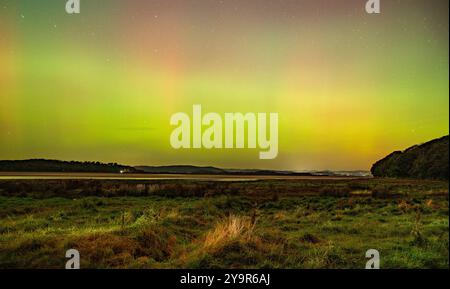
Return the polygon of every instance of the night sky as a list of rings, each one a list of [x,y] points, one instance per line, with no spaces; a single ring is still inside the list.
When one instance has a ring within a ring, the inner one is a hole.
[[[372,163],[390,152],[448,134],[449,128],[449,93],[448,0],[382,0],[381,15],[367,15],[364,9],[366,0],[277,0],[240,1],[236,0],[141,0],[81,0],[81,15],[66,14],[64,0],[0,0],[0,159],[47,158],[69,160],[87,160],[139,165],[187,164],[242,168],[246,167],[305,170],[310,169],[369,169]],[[201,104],[205,112],[279,112],[279,156],[274,160],[258,160],[258,150],[174,150],[170,145],[170,115],[180,111],[192,114],[192,104]]]

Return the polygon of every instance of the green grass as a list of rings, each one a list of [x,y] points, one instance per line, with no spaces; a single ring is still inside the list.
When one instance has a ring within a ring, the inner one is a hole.
[[[80,250],[82,268],[365,268],[365,252],[372,248],[380,251],[382,268],[449,268],[448,182],[437,182],[375,179],[355,181],[264,181],[252,183],[234,183],[217,185],[179,181],[174,185],[141,195],[133,193],[133,186],[114,191],[115,182],[96,190],[99,196],[81,195],[79,186],[73,186],[63,191],[47,193],[43,184],[26,181],[22,190],[16,193],[11,188],[19,183],[0,182],[0,268],[65,268],[65,251],[72,248]]]

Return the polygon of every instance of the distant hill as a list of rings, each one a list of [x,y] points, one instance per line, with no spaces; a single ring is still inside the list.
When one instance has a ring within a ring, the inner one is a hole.
[[[67,161],[40,159],[31,159],[27,160],[0,160],[0,172],[64,172],[68,173],[73,172],[111,173],[169,174],[213,175],[234,175],[285,176],[328,176],[341,177],[345,176],[362,177],[369,176],[370,172],[358,171],[310,171],[300,172],[290,171],[259,169],[226,169],[209,166],[177,165],[165,166],[128,166],[115,163],[86,162],[74,161]]]
[[[325,176],[344,177],[370,177],[372,176],[371,172],[363,170],[355,170],[353,171],[313,171],[309,172],[313,175],[318,176]]]
[[[112,173],[125,173],[140,172],[133,167],[121,165],[116,163],[108,163],[108,164],[97,162],[62,161],[58,160],[34,159],[28,160],[0,160],[0,171],[7,172],[89,172]]]
[[[307,176],[311,176],[314,174],[308,173],[300,173],[289,171],[266,170],[250,169],[225,169],[208,166],[206,167],[187,165],[174,165],[172,166],[136,166],[135,168],[139,170],[147,173],[158,174],[194,174],[217,175],[278,175]]]
[[[374,177],[414,178],[421,179],[449,179],[449,136],[444,136],[444,137],[430,141],[420,145],[413,146],[403,151],[395,151],[373,165],[371,171]]]

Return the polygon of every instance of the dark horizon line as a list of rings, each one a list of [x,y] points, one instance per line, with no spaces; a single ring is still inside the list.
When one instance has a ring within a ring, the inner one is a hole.
[[[317,169],[299,170],[281,169],[259,168],[229,168],[211,165],[204,165],[182,164],[151,165],[133,165],[123,164],[115,162],[108,162],[85,160],[86,161],[74,160],[68,160],[40,158],[27,158],[25,159],[4,159],[0,160],[0,163],[5,162],[15,162],[38,161],[50,161],[66,163],[88,163],[104,165],[115,165],[124,167],[128,167],[136,169],[138,167],[161,168],[188,167],[196,168],[203,169],[201,168],[207,169],[207,168],[223,170],[224,171],[266,171],[275,172],[296,174],[307,173],[314,173],[337,172],[370,172],[370,170],[364,169],[352,169],[348,170],[342,169],[337,170],[327,169]]]

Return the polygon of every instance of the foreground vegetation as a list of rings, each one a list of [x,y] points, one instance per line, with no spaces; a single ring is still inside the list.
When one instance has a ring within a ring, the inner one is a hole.
[[[248,182],[154,181],[72,180],[0,180],[0,268],[64,268],[66,250],[73,248],[80,250],[82,268],[365,268],[365,251],[374,248],[381,253],[381,268],[449,268],[448,182],[381,179],[344,180],[279,180]]]

